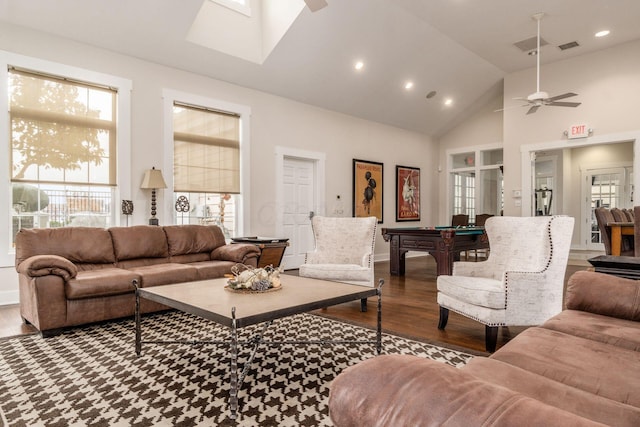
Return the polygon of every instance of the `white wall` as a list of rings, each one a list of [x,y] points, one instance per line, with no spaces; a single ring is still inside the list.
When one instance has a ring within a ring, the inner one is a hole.
[[[534,114],[526,116],[526,108],[518,107],[522,103],[512,99],[526,96],[535,91],[536,67],[507,75],[504,80],[503,100],[494,100],[485,110],[440,138],[440,164],[446,165],[445,151],[451,148],[468,147],[499,141],[503,141],[504,157],[505,215],[530,215],[529,210],[519,207],[515,206],[515,199],[511,197],[512,191],[522,189],[524,159],[521,152],[532,147],[543,149],[561,149],[598,143],[629,141],[640,132],[637,102],[640,91],[640,40],[616,46],[616,47],[542,66],[541,71],[541,88],[552,96],[572,91],[580,95],[566,100],[582,102],[578,108],[542,107]],[[572,125],[585,123],[595,131],[588,139],[568,141],[562,133]],[[445,200],[447,190],[443,176],[440,181],[440,200]],[[440,221],[446,221],[446,207],[441,202]],[[634,169],[640,172],[640,156],[634,156]],[[502,106],[502,101],[506,108],[503,114],[489,112]],[[639,188],[640,173],[634,173],[635,187]],[[502,125],[502,132],[496,130],[496,124]],[[566,198],[563,205],[568,205]]]
[[[522,189],[521,150],[523,146],[555,142],[554,149],[585,144],[607,135],[638,132],[639,126],[637,100],[640,93],[640,41],[635,41],[608,49],[543,66],[541,70],[541,88],[552,96],[568,92],[574,92],[580,95],[566,100],[582,102],[578,108],[552,107],[542,107],[534,114],[526,115],[526,108],[512,108],[504,111],[504,148],[505,166],[505,194],[510,195],[513,189]],[[504,77],[504,107],[519,105],[513,98],[526,96],[535,91],[535,67]],[[584,141],[567,141],[562,133],[572,125],[584,123],[595,130],[593,136]],[[513,198],[507,197],[505,201],[505,215],[521,215],[521,209],[515,206]],[[564,140],[564,147],[559,142]]]
[[[251,137],[250,222],[245,229],[246,234],[271,235],[275,233],[274,213],[275,184],[275,146],[281,146],[326,153],[326,201],[332,202],[337,194],[342,195],[347,216],[351,215],[352,179],[352,158],[384,162],[384,223],[379,226],[395,226],[395,164],[418,167],[422,170],[422,223],[402,223],[406,225],[431,224],[437,210],[437,180],[435,171],[438,157],[438,146],[424,135],[344,115],[180,70],[167,67],[18,27],[0,24],[0,49],[11,52],[123,77],[133,82],[131,113],[131,196],[136,207],[129,224],[146,224],[148,215],[149,195],[139,188],[145,170],[153,166],[164,165],[162,101],[162,89],[171,89],[247,106],[251,109]],[[12,266],[0,268],[0,304],[17,302],[17,275]],[[172,216],[173,202],[166,196],[169,192],[158,191],[160,224]],[[376,250],[376,259],[388,258],[388,244],[378,235]]]
[[[438,175],[439,190],[439,205],[438,216],[436,222],[441,225],[450,223],[449,211],[447,204],[448,183],[446,171],[447,167],[447,150],[468,147],[474,147],[501,144],[503,139],[502,135],[503,129],[503,114],[494,111],[502,108],[502,100],[501,96],[497,96],[489,101],[485,106],[481,108],[467,120],[463,123],[439,138],[439,165],[442,172]]]

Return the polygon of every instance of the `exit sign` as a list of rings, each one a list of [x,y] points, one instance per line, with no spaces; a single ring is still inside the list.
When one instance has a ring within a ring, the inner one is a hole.
[[[585,124],[579,124],[571,126],[567,134],[568,139],[583,138],[585,138],[589,136],[589,129],[587,125]]]

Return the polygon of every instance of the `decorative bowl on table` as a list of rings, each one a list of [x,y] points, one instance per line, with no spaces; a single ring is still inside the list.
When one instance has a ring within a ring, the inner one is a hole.
[[[231,268],[232,276],[228,278],[225,289],[232,292],[243,293],[258,293],[276,291],[281,289],[280,274],[280,270],[270,265],[262,268],[255,268],[242,264],[237,264]]]

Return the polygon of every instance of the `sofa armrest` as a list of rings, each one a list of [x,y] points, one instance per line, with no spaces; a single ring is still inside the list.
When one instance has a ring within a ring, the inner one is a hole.
[[[452,366],[415,356],[401,355],[386,355],[370,359],[346,369],[332,382],[329,399],[329,413],[335,427],[356,426],[466,426],[472,425],[501,426],[527,425],[532,426],[566,425],[577,426],[601,426],[594,422],[496,385],[485,382]]]
[[[16,269],[18,273],[31,277],[38,277],[50,275],[56,275],[61,277],[66,281],[77,276],[78,271],[77,267],[70,261],[63,257],[55,255],[36,255],[26,259],[17,266]]]
[[[243,264],[255,266],[257,265],[257,259],[262,251],[258,247],[252,244],[244,243],[235,243],[233,244],[226,244],[215,249],[211,253],[211,260],[217,260],[230,261]]]
[[[611,275],[589,271],[578,271],[569,278],[566,294],[566,308],[574,310],[578,310],[627,320],[640,321],[640,281],[636,280],[623,278]]]

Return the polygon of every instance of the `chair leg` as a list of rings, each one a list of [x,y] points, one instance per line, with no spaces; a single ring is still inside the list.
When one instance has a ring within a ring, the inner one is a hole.
[[[485,341],[486,351],[492,353],[495,351],[497,343],[497,338],[499,326],[491,326],[485,325]]]
[[[361,312],[367,312],[367,299],[365,298],[366,299],[361,299]]]
[[[448,320],[449,311],[448,309],[441,306],[440,305],[439,314],[439,318],[438,329],[443,330],[444,330],[447,324]]]

